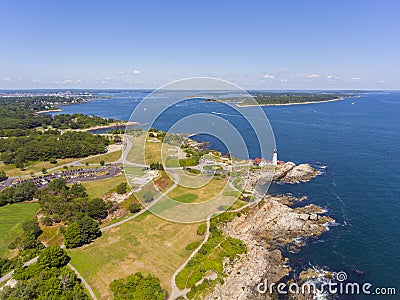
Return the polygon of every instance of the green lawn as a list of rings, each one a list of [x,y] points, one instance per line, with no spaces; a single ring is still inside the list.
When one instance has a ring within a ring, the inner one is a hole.
[[[0,207],[0,257],[11,253],[7,247],[10,243],[14,241],[22,232],[22,223],[34,217],[36,213],[39,209],[39,203],[21,203],[17,204],[13,204]]]
[[[198,196],[194,194],[188,193],[187,193],[175,197],[174,200],[185,203],[190,203],[198,199]]]
[[[121,150],[117,151],[116,151],[108,153],[91,158],[85,159],[82,160],[82,163],[96,164],[100,164],[100,160],[101,162],[102,160],[106,163],[111,163],[116,161],[121,158],[122,152]]]
[[[106,194],[107,193],[114,189],[122,182],[126,182],[126,179],[124,175],[121,175],[117,176],[105,179],[86,182],[81,182],[81,183],[86,189],[89,196],[89,197],[94,198],[100,198]]]

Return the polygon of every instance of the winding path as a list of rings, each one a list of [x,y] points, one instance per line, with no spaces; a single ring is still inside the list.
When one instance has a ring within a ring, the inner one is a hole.
[[[81,282],[85,287],[89,293],[93,300],[97,300],[97,298],[90,286],[86,281],[80,274],[75,267],[74,267],[69,263],[68,262],[68,267],[72,270],[74,271],[77,276],[81,281]]]
[[[185,296],[190,290],[191,289],[186,289],[182,290],[177,287],[175,281],[176,277],[180,271],[184,270],[183,269],[187,264],[197,253],[200,249],[207,241],[209,237],[210,233],[209,228],[210,230],[210,216],[207,220],[207,228],[206,233],[204,239],[201,244],[197,247],[185,262],[176,270],[172,276],[171,281],[171,294],[169,298],[171,300],[177,299],[177,298]]]

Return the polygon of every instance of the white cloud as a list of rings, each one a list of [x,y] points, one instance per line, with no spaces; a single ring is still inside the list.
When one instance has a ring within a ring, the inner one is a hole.
[[[383,80],[379,80],[381,81],[378,81],[378,83],[385,83],[387,81]]]
[[[117,73],[120,75],[125,75],[127,73],[124,71],[122,71]]]
[[[72,83],[73,80],[69,79],[65,79],[67,80],[64,80],[60,83],[65,84]]]
[[[282,79],[279,81],[283,82],[287,82],[289,80],[285,79]]]
[[[141,72],[138,70],[134,70],[132,73],[135,75],[139,75]]]
[[[7,77],[2,77],[4,78],[0,78],[5,81],[13,82],[15,81],[11,78]]]
[[[275,76],[271,74],[267,74],[262,77],[265,79],[274,79],[275,77]]]
[[[308,74],[300,73],[302,74],[298,74],[291,76],[294,78],[299,78],[314,79],[318,78],[321,76],[318,74]]]
[[[353,77],[353,79],[352,77],[350,81],[353,82],[357,82],[363,80],[361,78],[357,77]]]

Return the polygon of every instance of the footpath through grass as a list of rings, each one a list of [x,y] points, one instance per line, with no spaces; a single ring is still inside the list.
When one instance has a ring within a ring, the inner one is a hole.
[[[125,277],[136,272],[149,273],[156,275],[160,279],[162,287],[170,292],[170,279],[178,267],[188,258],[192,251],[184,248],[190,243],[202,240],[204,237],[197,234],[198,224],[182,224],[170,222],[150,214],[127,222],[117,227],[104,232],[102,236],[89,245],[68,251],[72,264],[88,282],[100,299],[108,299],[112,297],[109,285],[113,280]]]

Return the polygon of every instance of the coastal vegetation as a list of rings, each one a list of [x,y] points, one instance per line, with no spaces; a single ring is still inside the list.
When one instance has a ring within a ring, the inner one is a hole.
[[[232,220],[233,214],[225,212],[211,219],[210,224],[210,235],[208,239],[194,256],[177,275],[175,279],[176,286],[181,289],[190,289],[187,295],[188,298],[200,298],[206,290],[212,288],[218,282],[223,282],[224,270],[224,261],[227,259],[232,262],[241,254],[246,253],[246,248],[241,240],[224,235],[219,228],[221,225]],[[194,244],[188,244],[187,248],[192,249]],[[199,227],[197,232],[204,230]],[[210,275],[213,279],[208,278]]]
[[[81,114],[75,114],[71,115],[65,114],[57,115],[53,117],[48,114],[43,114],[39,112],[49,111],[61,105],[65,105],[82,102],[88,100],[81,98],[77,98],[45,96],[37,96],[35,97],[4,97],[0,98],[0,136],[6,137],[15,136],[24,136],[32,134],[36,128],[40,128],[45,129],[49,127],[64,129],[82,129],[109,124],[116,121],[113,119],[108,119],[95,116],[88,116]]]
[[[11,137],[7,139],[0,139],[0,151],[1,155],[0,159],[6,164],[12,164],[21,169],[29,162],[36,161],[48,161],[56,159],[73,158],[78,158],[106,152],[109,140],[101,136],[83,132],[67,132],[63,134],[57,130],[50,130],[42,133],[37,131],[29,136]]]
[[[221,101],[228,102],[236,102],[239,106],[244,105],[255,105],[256,103],[260,105],[278,105],[299,104],[314,103],[337,100],[341,99],[344,97],[352,97],[357,93],[353,92],[337,92],[333,91],[325,92],[292,92],[288,91],[284,92],[256,91],[250,91],[249,93],[253,98],[240,96],[229,98],[210,98],[204,101],[211,102]],[[254,103],[253,99],[257,102]]]
[[[82,114],[62,114],[54,116],[47,114],[43,114],[40,112],[51,110],[60,105],[64,105],[86,101],[86,98],[74,97],[70,97],[37,96],[35,97],[4,97],[0,98],[0,138],[0,160],[7,165],[12,165],[18,168],[23,169],[30,164],[37,161],[47,161],[53,164],[57,164],[57,159],[75,158],[86,157],[90,155],[99,154],[106,152],[107,147],[110,143],[114,142],[114,138],[109,139],[105,137],[84,132],[75,132],[74,129],[86,129],[91,127],[108,125],[116,121],[113,119],[102,118],[97,116],[89,116]],[[115,136],[116,139],[120,140],[120,136]]]
[[[275,105],[284,104],[299,103],[299,104],[311,102],[319,102],[333,100],[342,98],[345,95],[342,93],[330,93],[320,92],[316,93],[312,92],[276,92],[278,93],[272,92],[251,92],[251,94],[257,102],[258,104],[263,105]]]

